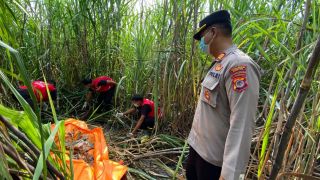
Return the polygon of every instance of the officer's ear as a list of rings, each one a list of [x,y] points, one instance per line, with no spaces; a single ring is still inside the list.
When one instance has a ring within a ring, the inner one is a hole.
[[[212,38],[213,39],[217,36],[218,32],[218,31],[217,27],[213,26],[212,28],[211,26],[210,32],[211,30]]]

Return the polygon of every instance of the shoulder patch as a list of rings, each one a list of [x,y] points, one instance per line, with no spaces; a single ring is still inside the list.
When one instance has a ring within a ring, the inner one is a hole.
[[[240,66],[236,66],[230,69],[230,73],[233,74],[237,73],[238,72],[245,72],[246,71],[246,67],[248,66],[245,65],[238,65]]]
[[[247,77],[240,76],[236,76],[238,77],[234,77],[232,78],[233,90],[240,93],[246,90],[248,86],[248,84],[246,78]]]
[[[246,71],[247,67],[246,65],[239,65],[230,69],[230,72],[232,80],[232,89],[235,91],[240,93],[246,90],[248,86],[247,79],[247,75]]]

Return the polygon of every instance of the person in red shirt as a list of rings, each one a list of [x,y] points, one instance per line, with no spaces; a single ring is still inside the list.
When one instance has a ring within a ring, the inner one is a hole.
[[[136,112],[138,112],[138,116],[140,117],[135,127],[131,133],[128,134],[131,136],[132,136],[136,134],[138,130],[139,129],[146,130],[151,129],[154,127],[155,121],[155,107],[154,102],[148,99],[147,99],[140,95],[134,95],[132,98],[132,104],[135,106],[123,113],[117,113],[116,116],[118,117],[122,117],[126,115],[133,114]]]
[[[42,102],[47,102],[49,101],[49,97],[46,87],[47,85],[50,93],[50,95],[53,101],[56,101],[57,97],[57,92],[56,88],[53,84],[44,82],[39,80],[38,80],[31,82],[31,85],[33,89],[33,91],[36,97],[37,102],[41,103]],[[19,86],[18,91],[20,95],[24,98],[31,107],[33,107],[33,103],[30,95],[27,89],[27,86]]]
[[[115,91],[115,88],[117,84],[112,78],[105,76],[101,76],[94,79],[85,79],[82,81],[83,85],[90,91],[86,94],[86,101],[83,106],[82,109],[87,109],[89,105],[90,102],[95,94],[98,94],[97,99],[99,107],[99,111],[100,110],[104,109],[109,110],[112,108],[112,99],[114,95]]]

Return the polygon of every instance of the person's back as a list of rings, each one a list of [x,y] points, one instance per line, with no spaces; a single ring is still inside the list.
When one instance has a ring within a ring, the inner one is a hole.
[[[56,100],[57,95],[56,93],[56,89],[54,85],[50,83],[46,83],[42,81],[36,80],[37,81],[33,81],[31,84],[33,91],[36,97],[38,102],[46,102],[50,99],[49,98],[46,87],[48,86],[48,89],[52,99],[55,100]],[[29,99],[30,97],[30,96],[27,90],[27,86],[23,85],[24,86],[19,86],[20,93],[24,98]]]
[[[90,109],[90,106],[89,105],[91,101],[94,96],[97,96],[98,107],[99,107],[98,111],[100,112],[104,110],[108,111],[112,109],[113,105],[112,100],[115,93],[115,91],[117,83],[113,81],[113,79],[107,76],[100,76],[94,79],[86,79],[82,80],[82,84],[89,90],[86,95],[86,100],[82,108],[84,110],[89,108],[89,109],[86,113],[82,118],[86,118],[89,113]]]
[[[115,84],[106,83],[109,81],[113,81],[113,79],[107,76],[102,76],[98,77],[92,80],[92,83],[91,88],[96,91],[99,92],[105,92],[111,89],[114,85]],[[104,84],[102,85],[102,82],[105,82],[105,86]],[[100,87],[101,85],[101,88],[98,87]]]
[[[56,89],[54,85],[49,83],[46,83],[42,81],[34,81],[33,80],[32,85],[34,89],[34,93],[36,94],[37,100],[41,100],[46,102],[47,100],[48,102],[49,98],[47,91],[47,86],[50,93],[52,99],[56,99]],[[38,92],[35,92],[36,91]]]
[[[154,118],[154,102],[150,100],[145,98],[144,100],[143,98],[143,104],[142,106],[137,108],[140,114],[141,114],[141,111],[145,111],[142,113],[146,115],[146,118]]]

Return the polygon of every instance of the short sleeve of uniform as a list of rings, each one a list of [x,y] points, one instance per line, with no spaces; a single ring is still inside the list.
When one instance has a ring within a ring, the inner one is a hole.
[[[141,115],[143,115],[147,117],[148,113],[152,110],[151,109],[148,105],[143,105],[141,108]]]
[[[223,161],[221,176],[228,180],[238,180],[240,175],[244,173],[249,159],[251,141],[253,133],[256,112],[259,95],[260,67],[248,58],[244,60],[235,60],[227,71],[224,77],[225,79],[225,86],[231,112],[230,117],[230,126],[226,140]]]

